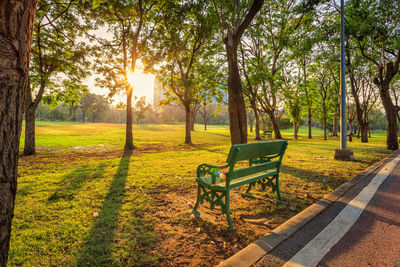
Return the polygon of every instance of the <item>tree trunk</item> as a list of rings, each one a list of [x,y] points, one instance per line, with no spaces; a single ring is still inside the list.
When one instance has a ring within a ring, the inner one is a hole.
[[[73,122],[76,122],[76,112],[77,106],[74,106],[73,109]]]
[[[312,115],[311,108],[308,108],[308,138],[311,139],[312,137]]]
[[[237,57],[237,49],[244,32],[250,25],[252,20],[261,9],[261,8],[265,0],[254,0],[246,15],[244,20],[239,19],[234,27],[234,31],[228,30],[226,35],[223,39],[225,47],[228,64],[228,81],[227,85],[228,89],[228,106],[230,122],[231,143],[236,144],[247,143],[247,122],[245,104],[242,89]],[[239,2],[235,3],[239,5]],[[238,21],[241,21],[239,25]]]
[[[126,120],[126,140],[124,148],[124,155],[126,156],[131,154],[131,151],[135,149],[135,147],[133,144],[132,122],[133,118],[132,107],[132,98],[133,90],[132,86],[128,85],[130,86],[127,89],[127,95]]]
[[[17,187],[17,174],[19,147],[19,142],[22,124],[26,90],[28,78],[30,53],[34,19],[35,17],[36,1],[32,0],[28,0],[14,1],[6,0],[1,2],[0,7],[0,104],[0,131],[1,135],[0,142],[0,266],[6,266],[8,255],[10,240],[12,219],[14,215],[14,210],[15,198]]]
[[[335,112],[333,117],[332,132],[332,136],[338,136],[338,114],[339,106],[338,103],[335,107]]]
[[[352,126],[350,122],[348,122],[348,126],[350,130],[349,138],[349,142],[352,142],[353,131],[352,130]]]
[[[326,125],[327,127],[326,118],[326,108],[327,107],[323,106],[323,130],[324,140],[327,140],[327,130]],[[343,134],[346,134],[346,130],[345,129]],[[342,128],[341,130],[343,130]]]
[[[195,120],[197,113],[196,111],[192,111],[191,114],[191,131],[195,131],[194,124],[195,124]]]
[[[36,110],[39,104],[45,89],[45,83],[42,79],[39,90],[34,100],[32,98],[32,93],[30,85],[30,81],[28,78],[28,84],[26,88],[25,103],[25,139],[23,155],[26,156],[32,155],[36,153],[35,148],[36,145],[35,140],[35,132]],[[54,109],[54,113],[56,112]]]
[[[230,123],[231,143],[234,144],[238,144],[247,143],[247,122],[245,104],[242,91],[241,85],[241,81],[238,67],[237,54],[237,47],[234,48],[229,46],[228,41],[225,43],[228,61],[228,106]]]
[[[185,110],[185,144],[192,144],[191,137],[191,130],[192,124],[191,120],[192,116],[190,108],[186,107]]]
[[[265,133],[266,129],[266,119],[262,114],[261,117],[261,128],[263,133]]]
[[[360,125],[359,126],[361,133],[361,142],[364,143],[368,143],[368,131],[369,127],[368,122],[367,123],[363,123]]]
[[[366,143],[368,142],[368,132],[367,134],[368,129],[367,114],[364,114],[364,112],[361,105],[359,95],[357,92],[356,84],[355,83],[355,79],[352,71],[349,72],[350,80],[350,86],[352,95],[355,102],[356,112],[356,116],[358,125],[358,129],[357,138],[359,138],[360,131],[361,133],[361,142]],[[350,56],[348,51],[348,61],[350,64]],[[351,131],[351,135],[352,133],[352,128]]]
[[[36,121],[35,114],[35,109],[33,105],[30,105],[25,111],[25,135],[24,148],[23,155],[26,156],[32,155],[36,153],[35,148],[36,145],[35,140],[35,119]]]
[[[397,112],[394,110],[388,110],[386,111],[387,119],[387,148],[391,150],[397,150],[398,148],[398,144],[397,140],[398,130],[396,120]]]
[[[206,111],[204,108],[204,113],[202,114],[204,127],[204,130],[208,130],[207,129],[208,116]]]
[[[260,120],[259,115],[257,110],[254,110],[255,118],[255,140],[261,140],[260,133]]]
[[[253,121],[251,120],[249,122],[250,130],[251,134],[253,131]]]
[[[86,110],[82,109],[82,123],[85,123],[85,111]]]
[[[279,121],[277,120],[273,111],[271,111],[266,114],[268,114],[271,121],[272,126],[274,131],[275,139],[282,139],[282,136],[279,127]]]
[[[298,129],[297,124],[295,120],[293,120],[293,125],[294,135],[294,139],[298,139]]]
[[[393,104],[389,93],[390,92],[389,88],[389,84],[385,82],[376,82],[379,88],[381,99],[386,113],[387,121],[387,149],[393,150],[397,150],[398,148],[398,143],[397,138],[398,134],[397,121],[397,112],[396,108]]]

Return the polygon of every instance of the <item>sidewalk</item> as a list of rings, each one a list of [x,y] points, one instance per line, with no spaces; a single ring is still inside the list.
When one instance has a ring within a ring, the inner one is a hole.
[[[360,266],[400,266],[400,151],[372,166],[349,182],[344,184],[333,192],[249,246],[222,263],[221,266]]]

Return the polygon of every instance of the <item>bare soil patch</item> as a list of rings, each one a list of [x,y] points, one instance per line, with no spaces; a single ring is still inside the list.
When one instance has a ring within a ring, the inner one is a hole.
[[[167,193],[156,193],[152,194],[154,207],[153,216],[158,219],[157,228],[161,235],[160,242],[157,247],[157,252],[162,255],[161,266],[214,266],[233,255],[246,246],[282,223],[289,218],[276,215],[268,216],[253,209],[248,208],[264,205],[267,200],[243,198],[240,194],[242,191],[234,190],[231,196],[231,202],[232,212],[234,216],[233,221],[236,231],[228,231],[227,226],[226,217],[220,211],[219,207],[212,211],[205,202],[200,208],[202,220],[188,213],[194,205],[196,198],[196,187],[190,190],[184,190]]]

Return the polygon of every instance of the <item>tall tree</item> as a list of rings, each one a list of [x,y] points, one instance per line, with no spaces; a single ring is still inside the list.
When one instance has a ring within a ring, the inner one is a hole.
[[[19,141],[22,124],[24,101],[28,80],[31,43],[37,2],[34,0],[28,0],[14,1],[6,0],[1,2],[0,7],[0,131],[1,135],[0,142],[0,266],[6,266],[8,256],[12,221],[14,214],[14,209],[17,186],[17,177],[19,146]]]
[[[301,69],[297,69],[297,71],[291,66],[286,66],[289,64],[287,64],[281,68],[283,69],[282,74],[284,82],[282,86],[283,95],[284,95],[285,110],[290,116],[293,123],[293,129],[294,139],[298,139],[298,131],[300,126],[302,113],[302,108],[304,101],[305,96],[304,91],[304,85],[302,82],[303,76],[302,78]]]
[[[213,116],[216,116],[217,113],[219,108],[217,104],[204,102],[201,108],[199,109],[199,113],[203,119],[204,129],[205,130],[207,130],[207,127],[209,119]]]
[[[135,147],[133,141],[132,124],[133,120],[132,103],[134,83],[135,83],[133,75],[136,69],[138,60],[145,54],[149,38],[152,37],[161,19],[159,15],[165,1],[160,1],[152,0],[148,1],[138,0],[127,0],[129,1],[117,0],[110,1],[102,0],[93,0],[93,7],[92,18],[96,19],[96,24],[106,27],[112,36],[110,40],[98,38],[91,36],[91,38],[96,39],[100,45],[96,62],[98,66],[97,71],[102,74],[102,78],[97,79],[99,85],[110,89],[110,97],[122,90],[126,92],[126,134],[124,150],[126,155],[130,154]]]
[[[359,129],[361,133],[361,142],[365,143],[368,142],[369,126],[369,114],[374,107],[376,107],[378,96],[376,85],[373,84],[370,64],[363,58],[359,54],[355,53],[355,49],[351,45],[350,40],[348,40],[346,47],[346,63],[348,71],[350,83],[350,92],[354,101],[354,109]]]
[[[313,56],[307,57],[309,56],[304,56],[297,60],[299,68],[302,72],[302,79],[299,85],[302,87],[302,91],[304,92],[303,105],[306,109],[305,110],[307,118],[308,134],[308,138],[311,139],[312,137],[312,120],[314,113],[316,109],[316,104],[318,95],[317,90],[314,85],[311,81],[309,66]]]
[[[82,81],[88,74],[87,70],[89,63],[86,59],[87,47],[81,42],[77,42],[77,38],[79,37],[80,27],[76,25],[75,20],[77,20],[77,9],[76,2],[72,0],[68,2],[64,3],[52,0],[41,0],[38,4],[32,46],[32,53],[30,73],[30,87],[28,87],[25,108],[25,137],[24,156],[35,154],[36,150],[35,145],[35,112],[44,94],[51,96],[59,97],[63,90],[71,92],[63,95],[72,97],[70,101],[74,101],[73,97],[78,96],[80,95],[70,93],[75,90],[78,92],[87,90]]]
[[[243,92],[247,99],[249,107],[251,108],[254,114],[255,120],[255,140],[261,140],[260,133],[260,112],[259,108],[258,103],[259,86],[257,78],[257,74],[254,69],[257,68],[259,62],[258,57],[254,57],[256,62],[254,62],[248,58],[248,54],[257,54],[260,50],[256,50],[246,51],[243,47],[245,46],[241,44],[241,71],[244,77],[243,88],[242,86]]]
[[[222,40],[225,47],[226,57],[228,64],[228,104],[230,123],[231,143],[234,144],[247,143],[247,125],[245,101],[243,96],[241,79],[239,71],[237,52],[240,42],[244,33],[249,26],[256,15],[262,7],[264,0],[253,0],[249,6],[246,1],[222,1],[213,0],[214,7],[217,15],[221,31]]]
[[[354,122],[356,118],[356,108],[353,102],[350,101],[350,96],[349,98],[348,93],[346,96],[348,105],[346,105],[346,109],[347,113],[346,115],[348,127],[350,132],[349,135],[349,141],[352,142],[353,133],[354,125],[353,121]]]
[[[335,96],[336,98],[334,82],[330,74],[329,68],[327,65],[331,63],[326,59],[322,61],[316,60],[313,67],[313,79],[314,84],[317,88],[319,95],[318,101],[319,107],[321,112],[319,117],[320,117],[323,127],[323,132],[324,140],[327,140],[327,121],[330,115],[335,104]],[[346,133],[346,130],[343,131]]]
[[[281,102],[279,98],[283,95],[281,91],[283,82],[282,71],[282,66],[285,61],[284,57],[288,52],[289,45],[295,40],[295,35],[306,21],[312,21],[312,16],[306,16],[318,1],[302,2],[301,3],[289,0],[271,0],[265,8],[261,9],[260,14],[256,19],[255,25],[246,33],[246,37],[243,42],[244,46],[250,53],[253,60],[254,70],[258,73],[258,77],[260,89],[257,95],[260,106],[269,117],[275,134],[275,138],[280,139],[282,138],[279,127],[280,106]]]
[[[137,101],[136,101],[134,109],[135,119],[136,117],[136,123],[139,124],[142,119],[143,121],[146,117],[146,112],[151,110],[151,108],[150,104],[146,104],[146,98],[147,97],[143,96]],[[135,98],[136,100],[136,97]]]
[[[147,63],[151,65],[157,62],[157,58],[162,59],[155,68],[167,90],[165,104],[175,103],[182,107],[185,112],[185,144],[192,144],[191,133],[195,115],[208,95],[214,95],[218,90],[218,84],[215,75],[216,67],[213,58],[214,49],[212,39],[215,27],[213,18],[209,11],[210,7],[204,0],[199,2],[194,2],[170,3],[166,14],[165,14],[157,41],[153,40],[154,56],[147,58]]]
[[[292,60],[296,62],[297,68],[301,73],[298,77],[298,84],[303,94],[302,100],[303,112],[307,118],[308,130],[308,138],[312,139],[312,119],[315,108],[316,91],[315,88],[310,81],[310,76],[309,71],[311,63],[315,57],[315,53],[313,53],[313,49],[320,40],[321,39],[318,33],[315,21],[317,14],[316,12],[308,12],[304,17],[303,25],[299,30],[294,32],[293,38],[291,38],[289,48]]]
[[[108,100],[102,95],[100,95],[94,94],[94,101],[91,107],[90,106],[89,114],[93,123],[95,123],[99,116],[103,114],[108,108]]]
[[[398,150],[398,131],[397,118],[400,107],[395,104],[392,99],[390,87],[392,82],[399,73],[400,65],[400,37],[399,33],[400,21],[400,5],[399,1],[351,0],[348,4],[347,12],[348,32],[355,38],[357,47],[363,57],[370,61],[374,68],[373,69],[374,76],[373,81],[379,89],[379,94],[386,113],[387,123],[387,140],[386,144],[388,149],[393,150]]]

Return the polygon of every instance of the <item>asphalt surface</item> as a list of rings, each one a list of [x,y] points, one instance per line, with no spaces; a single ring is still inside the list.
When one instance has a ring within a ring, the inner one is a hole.
[[[400,267],[400,164],[397,164],[380,186],[355,223],[350,229],[330,250],[319,262],[317,266],[393,266]],[[281,266],[286,263],[312,240],[337,217],[348,204],[352,200],[368,185],[375,176],[390,160],[388,158],[382,166],[369,175],[329,207],[322,212],[285,241],[274,249],[255,264],[253,266]]]

